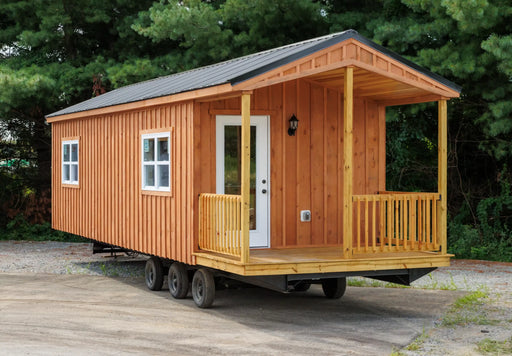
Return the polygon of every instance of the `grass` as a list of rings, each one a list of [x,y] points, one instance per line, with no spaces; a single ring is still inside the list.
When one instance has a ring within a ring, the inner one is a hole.
[[[442,319],[442,325],[451,327],[470,324],[473,323],[480,325],[491,325],[497,322],[488,319],[486,315],[481,309],[481,307],[489,297],[486,291],[482,290],[477,290],[458,299],[455,302]]]
[[[487,338],[477,343],[477,349],[480,353],[484,354],[497,355],[512,355],[512,338],[504,341],[497,341]]]
[[[347,279],[347,284],[348,286],[359,287],[373,287],[394,288],[411,288],[408,286],[401,285],[399,284],[386,282],[363,277],[350,277],[348,278]]]
[[[347,280],[347,285],[355,287],[371,287],[394,288],[411,288],[411,286],[407,286],[394,283],[386,282],[363,277],[348,277]],[[429,277],[429,283],[421,285],[415,286],[413,288],[421,289],[436,290],[444,290],[455,291],[460,289],[455,282],[453,277],[450,273],[450,280],[446,282],[439,282],[431,272],[424,278]],[[467,284],[465,281],[464,283],[466,286]]]
[[[430,279],[429,281],[430,283],[424,286],[418,287],[423,289],[444,290],[450,290],[454,291],[459,289],[457,285],[454,280],[453,276],[450,272],[450,281],[448,282],[440,282],[436,280],[433,274],[431,273],[430,273],[426,276]]]
[[[421,347],[425,341],[428,337],[428,335],[426,332],[425,328],[423,328],[423,330],[421,334],[410,344],[405,348],[408,351],[418,351]]]

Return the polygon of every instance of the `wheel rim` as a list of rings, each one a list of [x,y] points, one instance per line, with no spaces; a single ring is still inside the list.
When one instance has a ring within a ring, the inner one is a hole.
[[[171,272],[170,284],[170,288],[173,293],[175,293],[177,291],[178,287],[178,281],[177,274],[173,272]]]
[[[154,281],[155,275],[155,271],[152,265],[153,264],[149,264],[146,269],[146,280],[148,285],[152,285]]]
[[[202,300],[203,298],[204,292],[204,288],[203,281],[200,279],[198,279],[196,285],[196,294],[199,300]]]

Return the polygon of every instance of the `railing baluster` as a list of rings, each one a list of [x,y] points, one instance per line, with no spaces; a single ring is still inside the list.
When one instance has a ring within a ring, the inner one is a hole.
[[[432,199],[432,233],[433,247],[434,251],[439,249],[437,238],[437,201],[436,199]]]
[[[394,250],[393,242],[394,228],[394,214],[393,216],[394,208],[394,200],[391,196],[388,202],[388,241],[387,239],[389,250],[392,251]]]
[[[426,217],[426,233],[428,246],[428,250],[432,248],[431,235],[430,223],[431,219],[430,220],[431,215],[430,206],[431,206],[430,202],[431,202],[430,198],[427,198],[426,203],[427,216]]]
[[[377,248],[376,243],[376,224],[377,226],[376,217],[376,199],[372,199],[372,248],[373,252],[376,252]]]
[[[369,234],[368,223],[369,225],[368,216],[368,199],[365,199],[365,220],[364,224],[365,228],[365,252],[368,252],[368,240]],[[361,222],[358,222],[358,226],[360,223]]]
[[[428,205],[426,204],[428,203],[427,199],[424,199],[424,231],[425,247],[424,245],[425,250],[428,249],[429,245],[429,238],[427,228]]]
[[[385,222],[385,202],[384,200],[379,198],[379,210],[380,216],[379,229],[379,233],[380,251],[384,251],[384,246],[385,232],[384,228]]]
[[[360,210],[361,208],[360,203],[360,199],[357,199],[357,203],[356,207],[357,213],[357,223],[356,231],[357,231],[356,235],[357,245],[356,243],[357,249],[357,251],[360,252],[361,250],[361,242],[360,215]]]
[[[422,205],[422,201],[420,196],[418,196],[418,217],[417,222],[418,220],[417,233],[418,238],[417,236],[419,246],[418,247],[419,250],[423,249],[423,237],[422,230],[423,222]]]

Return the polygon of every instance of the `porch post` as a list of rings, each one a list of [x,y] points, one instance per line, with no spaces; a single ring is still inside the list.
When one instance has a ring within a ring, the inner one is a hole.
[[[353,67],[345,67],[344,84],[344,135],[343,139],[344,157],[343,206],[343,254],[345,258],[351,258],[353,253],[352,248],[352,238],[353,231],[352,227],[353,219],[352,199],[353,193],[353,134]]]
[[[446,254],[447,252],[447,100],[442,99],[438,101],[438,192],[441,196],[441,200],[437,207],[438,234],[439,242],[441,246],[441,253]]]
[[[246,264],[249,260],[250,247],[249,230],[249,221],[250,217],[249,213],[250,199],[250,106],[251,92],[243,92],[241,98],[241,113],[242,119],[241,132],[241,144],[242,148],[241,153],[241,262]]]

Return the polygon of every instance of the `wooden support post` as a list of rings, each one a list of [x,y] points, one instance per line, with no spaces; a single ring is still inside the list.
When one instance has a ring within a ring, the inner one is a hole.
[[[439,204],[437,204],[437,228],[438,230],[437,237],[441,246],[441,254],[447,254],[447,100],[439,100],[438,105],[438,192],[441,196],[441,200]]]
[[[241,107],[242,123],[241,127],[242,135],[241,146],[242,144],[241,159],[241,238],[241,262],[246,264],[249,260],[250,249],[249,226],[249,221],[250,217],[249,213],[250,197],[250,106],[251,94],[244,92],[241,97]]]
[[[353,102],[353,67],[345,67],[344,84],[344,135],[343,140],[344,154],[344,170],[343,193],[343,254],[345,258],[350,258],[353,254],[352,244],[353,234],[353,209],[352,205],[353,189]]]

